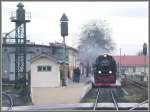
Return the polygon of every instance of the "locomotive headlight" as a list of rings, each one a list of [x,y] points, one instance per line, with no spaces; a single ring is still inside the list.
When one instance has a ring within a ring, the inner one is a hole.
[[[97,72],[100,74],[103,72],[99,71]]]
[[[104,53],[104,57],[107,57],[106,53],[105,55]]]
[[[109,74],[113,73],[111,72],[113,71],[109,71]]]

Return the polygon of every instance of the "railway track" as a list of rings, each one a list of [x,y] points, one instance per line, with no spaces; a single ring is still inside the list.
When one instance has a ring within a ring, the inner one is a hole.
[[[114,94],[113,90],[111,88],[111,94],[114,105],[117,111],[119,110],[118,107],[117,101]]]
[[[98,101],[100,94],[100,88],[98,88],[98,90],[97,94],[96,99],[93,110],[95,111],[98,103]]]
[[[146,100],[141,103],[137,104],[128,110],[133,110],[137,108],[138,107],[139,107],[143,104],[148,103],[148,100]]]
[[[141,84],[136,81],[135,81],[128,79],[126,80],[131,83],[135,86],[140,88],[146,91],[148,91],[148,88],[147,88]]]
[[[11,96],[4,92],[2,92],[2,95],[6,97],[9,101],[9,106],[8,110],[11,110],[13,106],[13,101],[11,97]]]
[[[99,109],[98,104],[101,103],[105,102],[104,98],[102,102],[103,95],[99,87],[98,89],[96,99],[93,107],[93,111],[94,111]],[[111,89],[109,88],[106,89],[110,89],[108,93],[106,94],[108,94],[112,97],[110,97],[110,102],[114,104],[115,111],[116,109],[118,112],[119,109],[117,101],[117,99],[114,92],[112,88]]]

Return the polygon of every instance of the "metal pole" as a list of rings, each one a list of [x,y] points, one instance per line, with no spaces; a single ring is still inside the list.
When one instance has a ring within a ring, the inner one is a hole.
[[[66,61],[66,47],[65,40],[65,36],[63,36],[63,40],[64,48],[64,64]]]
[[[18,28],[18,29],[16,29],[15,33],[15,89],[19,88],[18,87],[18,34],[19,27],[21,25],[16,24],[16,28],[17,28]]]
[[[65,75],[66,67],[65,68],[66,60],[66,49],[65,40],[65,36],[63,36],[63,50],[64,48],[63,52],[64,56],[63,54],[63,73],[62,82],[62,86],[66,86],[66,80],[65,77],[66,79]]]
[[[146,55],[144,55],[144,62],[145,64],[144,71],[146,77]]]
[[[23,78],[23,86],[24,90],[23,88],[23,94],[26,95],[27,91],[26,78],[26,22],[22,23],[24,24],[24,40],[22,41],[24,41],[23,45],[24,43],[23,48],[24,52],[23,53],[24,57],[22,58],[24,58],[23,62],[24,60],[24,65]]]
[[[119,75],[121,75],[121,47],[120,49],[120,59],[119,70]]]

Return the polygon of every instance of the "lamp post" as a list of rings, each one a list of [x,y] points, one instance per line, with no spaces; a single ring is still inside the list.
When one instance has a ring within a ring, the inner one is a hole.
[[[69,21],[65,13],[64,12],[60,20],[61,26],[61,35],[63,38],[63,60],[61,73],[62,77],[62,86],[66,86],[66,77],[65,73],[66,67],[65,68],[66,60],[66,47],[65,40],[65,36],[68,36],[68,21]]]
[[[119,74],[121,77],[121,47],[120,49],[120,59],[119,70]]]
[[[146,61],[147,49],[147,44],[145,42],[143,45],[143,49],[144,61],[145,65],[144,70],[145,77],[146,75]]]

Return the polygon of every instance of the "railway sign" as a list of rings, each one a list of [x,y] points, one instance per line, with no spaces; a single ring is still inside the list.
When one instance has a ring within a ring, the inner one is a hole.
[[[61,24],[61,36],[68,36],[68,21],[69,21],[65,13],[64,13],[61,18],[60,20]]]

